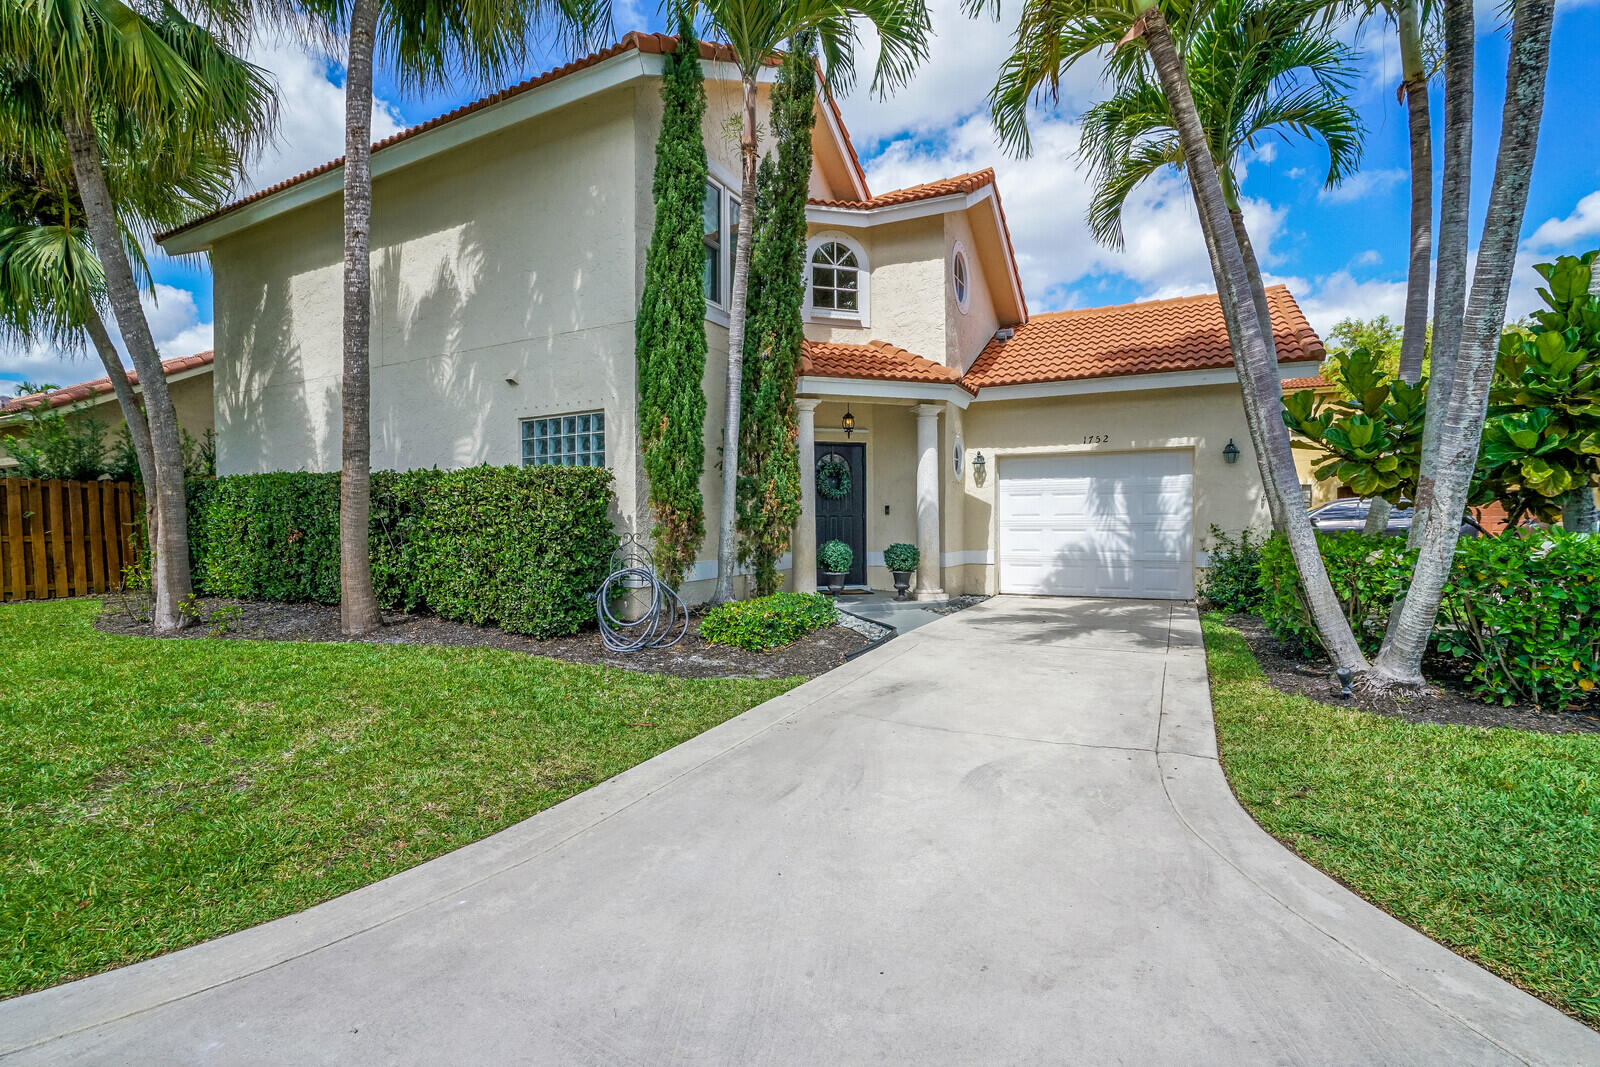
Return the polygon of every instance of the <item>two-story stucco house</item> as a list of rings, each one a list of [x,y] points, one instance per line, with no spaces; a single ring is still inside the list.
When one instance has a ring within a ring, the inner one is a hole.
[[[817,543],[838,536],[856,549],[852,583],[887,587],[882,550],[895,541],[920,546],[919,594],[1007,592],[1189,598],[1209,524],[1236,531],[1266,518],[1221,313],[1214,296],[1030,315],[1009,232],[992,170],[885,193],[872,194],[837,110],[824,98],[817,121],[808,250],[807,345],[798,390],[805,515],[793,536],[791,587],[815,589]],[[620,526],[649,529],[648,494],[637,445],[634,327],[653,221],[651,191],[665,36],[633,33],[616,45],[377,144],[374,171],[373,464],[393,468],[516,463],[604,464],[615,473]],[[342,171],[335,160],[161,237],[169,253],[209,252],[215,276],[215,423],[220,473],[339,467]],[[724,132],[740,97],[727,55],[707,44],[706,314],[711,351],[703,384],[707,396],[705,500],[715,516],[738,147]],[[1323,350],[1290,294],[1270,291],[1284,374],[1307,374]],[[815,462],[836,456],[852,469],[850,495],[836,501],[815,492]],[[715,521],[684,592],[701,600],[715,575]]]

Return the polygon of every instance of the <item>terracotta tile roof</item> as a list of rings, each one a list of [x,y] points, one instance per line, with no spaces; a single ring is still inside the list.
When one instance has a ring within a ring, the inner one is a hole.
[[[677,35],[633,31],[628,33],[617,43],[460,107],[436,118],[404,130],[372,145],[374,153],[473,113],[535,89],[619,55],[632,51],[648,54],[666,54],[676,49]],[[342,167],[342,156],[235,201],[189,222],[157,235],[157,240],[161,241],[221,217],[243,206],[266,198],[300,183]],[[701,58],[710,61],[732,62],[733,54],[728,46],[702,41],[700,45]],[[767,63],[776,66],[780,58],[774,56]],[[860,171],[859,161],[855,161],[855,168]]]
[[[112,393],[113,389],[109,377],[95,379],[43,393],[9,399],[0,405],[0,417],[13,415],[24,411],[43,407],[58,408]],[[193,355],[162,361],[163,371],[168,377],[213,363],[214,353],[210,350]],[[128,370],[128,379],[137,386],[138,376],[136,371]]]
[[[812,199],[807,202],[814,206],[865,210],[896,205],[960,193],[969,193],[995,182],[995,172],[991,167],[982,170],[875,195],[866,200],[846,200]]]
[[[1197,296],[1035,315],[1008,340],[991,339],[967,375],[965,382],[980,387],[1229,367],[1233,363],[1219,301],[1214,293]],[[1267,288],[1268,303],[1273,314],[1277,354],[1281,363],[1320,361],[1325,357],[1322,344],[1285,286]]]
[[[1319,376],[1288,379],[1282,380],[1282,389],[1286,392],[1330,387],[1330,382]]]
[[[820,90],[822,98],[826,101],[843,137],[848,154],[848,160],[863,189],[871,196],[867,177],[845,123],[842,112],[838,106],[831,92],[823,82]],[[819,65],[819,83],[821,80],[821,69]]]
[[[959,385],[975,394],[977,389],[963,381],[957,370],[915,355],[904,349],[882,341],[872,340],[864,344],[847,344],[808,341],[803,344],[800,374],[813,376]]]

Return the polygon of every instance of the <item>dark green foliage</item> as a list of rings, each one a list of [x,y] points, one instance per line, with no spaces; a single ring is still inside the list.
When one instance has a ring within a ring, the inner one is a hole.
[[[442,617],[543,637],[574,632],[594,618],[593,595],[606,573],[617,540],[609,516],[612,500],[610,472],[594,467],[478,467],[455,471],[374,472],[372,483],[371,546],[375,590],[384,607],[431,611]],[[300,473],[231,476],[191,484],[191,538],[197,588],[208,594],[254,599],[335,603],[339,600],[338,474]]]
[[[914,544],[897,543],[889,545],[884,554],[884,564],[890,571],[907,572],[916,570],[920,562],[920,553]]]
[[[1260,584],[1260,551],[1262,542],[1247,528],[1235,539],[1213,524],[1210,529],[1212,542],[1201,597],[1213,607],[1227,612],[1253,613],[1265,599]]]
[[[702,212],[708,170],[701,127],[706,104],[697,45],[690,19],[681,19],[678,52],[667,57],[662,83],[663,117],[657,149],[653,188],[655,224],[646,264],[644,292],[636,325],[636,351],[641,445],[654,519],[654,562],[665,582],[676,587],[693,561],[704,534],[704,509],[700,483],[704,465],[705,396],[702,387],[706,358]]]
[[[1534,267],[1549,284],[1538,291],[1549,308],[1534,313],[1529,329],[1509,328],[1501,337],[1471,505],[1500,500],[1513,523],[1529,512],[1548,522],[1557,519],[1564,494],[1600,484],[1600,299],[1588,292],[1597,251],[1566,257]]]
[[[6,472],[17,476],[33,479],[92,480],[112,472],[108,467],[104,440],[105,426],[92,418],[70,420],[57,411],[47,409],[29,415],[21,421],[17,434],[3,438],[3,447],[19,464]]]
[[[764,651],[788,645],[811,631],[833,625],[837,617],[833,601],[821,594],[778,593],[745,601],[730,602],[709,611],[700,626],[701,636],[709,642],[731,645],[752,651]]]
[[[1282,418],[1295,437],[1293,446],[1320,452],[1327,458],[1313,469],[1317,478],[1335,477],[1361,497],[1381,497],[1392,504],[1414,497],[1420,466],[1426,379],[1414,386],[1381,367],[1380,355],[1364,348],[1335,353],[1329,361],[1335,369],[1330,378],[1341,388],[1335,396],[1320,396],[1311,389],[1284,395]]]
[[[812,35],[803,33],[792,44],[772,92],[770,121],[777,150],[760,164],[750,270],[739,451],[738,506],[739,558],[753,568],[757,595],[766,595],[778,587],[777,559],[789,546],[790,531],[800,518],[801,493],[798,454],[796,448],[795,384],[803,339],[805,212],[812,162],[811,133],[815,118],[815,70]]]
[[[1434,641],[1441,652],[1468,660],[1468,674],[1475,688],[1486,700],[1508,703],[1518,700],[1553,708],[1595,699],[1600,680],[1600,537],[1575,535],[1556,530],[1545,535],[1463,539],[1458,546]]]
[[[1408,583],[1415,555],[1407,550],[1405,539],[1350,533],[1316,535],[1334,592],[1356,638],[1366,652],[1374,652],[1381,646],[1391,604]],[[1260,585],[1262,598],[1257,611],[1270,632],[1286,643],[1299,646],[1309,653],[1319,646],[1318,633],[1305,606],[1297,568],[1286,539],[1275,535],[1260,545]]]
[[[853,561],[853,552],[848,544],[840,540],[830,540],[821,545],[818,551],[818,562],[823,572],[840,573],[849,571]]]

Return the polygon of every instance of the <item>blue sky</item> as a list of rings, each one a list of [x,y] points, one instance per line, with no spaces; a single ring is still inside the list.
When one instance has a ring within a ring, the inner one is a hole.
[[[912,83],[885,101],[858,90],[840,103],[875,192],[988,166],[996,167],[1031,310],[1044,311],[1206,291],[1213,287],[1188,192],[1175,175],[1148,181],[1129,203],[1126,250],[1116,254],[1091,242],[1082,223],[1090,188],[1073,160],[1079,113],[1103,91],[1093,62],[1085,62],[1064,81],[1061,99],[1034,115],[1035,156],[1011,159],[994,143],[983,98],[1009,42],[1009,24],[963,19],[956,0],[930,0],[936,34],[929,59]],[[1400,314],[1410,201],[1405,112],[1395,97],[1399,66],[1390,28],[1376,22],[1345,32],[1362,50],[1363,74],[1354,98],[1368,131],[1361,172],[1337,192],[1320,188],[1327,161],[1319,145],[1275,143],[1248,160],[1244,181],[1247,220],[1267,274],[1290,285],[1318,329],[1324,332],[1345,315]],[[1536,304],[1531,263],[1600,245],[1600,156],[1593,139],[1600,115],[1593,77],[1600,40],[1600,1],[1562,0],[1557,6],[1546,107],[1509,313],[1516,318]],[[258,43],[251,57],[274,74],[282,97],[279,142],[252,166],[243,188],[261,188],[342,153],[342,72],[336,64],[286,40]],[[211,279],[204,256],[173,260],[157,255],[152,264],[159,287],[149,316],[164,356],[185,355],[211,346]],[[1488,195],[1501,120],[1507,46],[1496,3],[1480,3],[1474,162],[1474,246]],[[486,87],[466,85],[425,98],[407,97],[382,70],[376,84],[376,136],[418,123],[482,95]],[[98,375],[93,358],[40,347],[25,351],[0,347],[0,380],[48,380],[64,384]],[[662,28],[653,3],[618,0],[617,28]],[[565,57],[547,49],[528,73],[559,64]]]

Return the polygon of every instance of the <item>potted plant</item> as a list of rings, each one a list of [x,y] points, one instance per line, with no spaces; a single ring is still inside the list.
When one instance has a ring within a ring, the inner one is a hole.
[[[853,552],[849,545],[842,541],[835,539],[825,543],[818,549],[818,560],[827,582],[828,591],[837,596],[842,590],[853,561]]]
[[[896,543],[888,546],[884,553],[884,563],[893,573],[894,585],[897,593],[896,600],[906,600],[912,577],[920,562],[920,552],[914,544]]]

